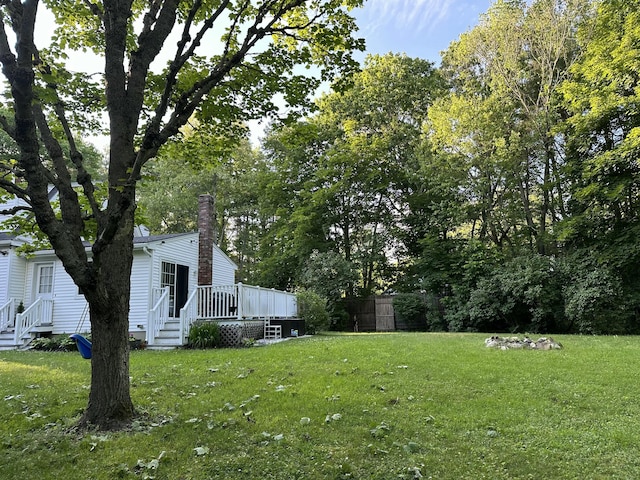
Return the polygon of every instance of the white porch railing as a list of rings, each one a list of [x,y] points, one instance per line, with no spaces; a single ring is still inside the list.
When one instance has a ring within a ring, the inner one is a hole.
[[[267,289],[260,287],[238,284],[239,296],[239,301],[238,306],[239,314],[238,318],[260,318],[293,317],[297,315],[297,310],[296,295],[291,293],[279,291],[274,289]]]
[[[37,298],[35,302],[30,305],[24,312],[16,315],[16,321],[14,339],[17,346],[20,343],[23,336],[28,332],[35,327],[52,323],[53,301],[52,299]]]
[[[198,320],[246,320],[272,318],[291,318],[297,315],[296,294],[237,283],[237,285],[209,286],[199,286],[191,295],[180,312],[181,326],[181,337],[184,341],[188,336],[191,325]]]
[[[17,300],[14,298],[12,298],[0,308],[0,332],[8,330],[14,327],[16,311],[16,306]]]
[[[240,318],[238,307],[238,294],[241,290],[242,284],[236,285],[208,286],[198,286],[196,290],[197,294],[197,317],[200,319],[231,319]]]
[[[147,340],[149,345],[154,345],[156,336],[157,338],[158,336],[168,320],[169,316],[169,287],[162,288],[153,288],[152,297],[153,306],[148,315],[148,331]]]

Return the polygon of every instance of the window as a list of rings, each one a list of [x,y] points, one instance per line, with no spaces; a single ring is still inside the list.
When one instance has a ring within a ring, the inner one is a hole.
[[[53,264],[38,264],[37,267],[37,278],[36,293],[38,297],[51,297],[53,290],[53,271],[54,269]]]

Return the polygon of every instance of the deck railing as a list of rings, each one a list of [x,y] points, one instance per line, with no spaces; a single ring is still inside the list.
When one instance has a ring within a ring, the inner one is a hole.
[[[291,293],[279,291],[274,289],[266,289],[261,287],[238,284],[239,292],[239,318],[261,318],[292,317],[297,316],[297,310],[296,295]]]
[[[53,299],[46,299],[39,297],[23,312],[16,315],[16,321],[14,338],[16,346],[20,343],[23,336],[33,328],[42,325],[48,325],[52,323],[53,303]]]
[[[188,336],[192,323],[198,320],[215,320],[219,321],[230,320],[246,320],[270,318],[291,318],[297,315],[296,295],[291,293],[242,284],[242,282],[235,285],[209,286],[199,286],[191,295],[180,312],[181,324],[181,337],[184,341]]]
[[[232,319],[239,318],[238,301],[241,284],[236,285],[204,286],[197,286],[197,319]]]
[[[153,288],[152,295],[153,306],[148,315],[148,331],[147,340],[149,345],[153,345],[155,343],[155,339],[164,327],[169,317],[169,287],[162,288]]]
[[[8,330],[14,327],[16,311],[16,304],[17,302],[15,298],[12,298],[0,308],[0,332]]]

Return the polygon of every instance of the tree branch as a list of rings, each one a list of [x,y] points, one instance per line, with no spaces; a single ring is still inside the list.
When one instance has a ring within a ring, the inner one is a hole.
[[[250,2],[247,0],[232,24],[223,54],[209,76],[197,82],[177,100],[171,117],[161,129],[160,125],[168,110],[170,99],[177,75],[188,59],[192,57],[204,34],[214,23],[228,3],[224,1],[213,15],[209,17],[186,52],[181,56],[176,56],[170,67],[171,82],[167,82],[162,99],[154,113],[154,117],[147,127],[143,141],[134,163],[130,178],[138,178],[145,163],[157,153],[158,149],[186,123],[205,96],[227,76],[233,69],[241,64],[249,51],[266,36],[272,33],[301,29],[301,26],[275,27],[286,13],[305,4],[307,0],[294,0],[286,3],[276,0],[267,1],[261,5],[239,48],[235,52],[231,53],[231,41],[243,9],[250,7]],[[262,27],[261,23],[271,15],[270,20]],[[270,13],[277,4],[278,8],[277,13]],[[313,20],[320,18],[318,13]]]
[[[0,178],[0,188],[6,191],[10,194],[13,195],[29,204],[31,203],[28,194],[26,190],[20,187],[13,182],[4,178]]]
[[[90,10],[92,14],[99,18],[103,21],[104,19],[104,13],[100,5],[94,3],[89,0],[83,0],[86,6],[87,5]]]

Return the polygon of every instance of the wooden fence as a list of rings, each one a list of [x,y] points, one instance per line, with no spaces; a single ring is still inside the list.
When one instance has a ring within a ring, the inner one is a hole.
[[[345,309],[349,315],[349,322],[347,329],[360,332],[391,331],[396,331],[396,321],[393,306],[393,296],[389,295],[378,295],[365,298],[349,298],[344,300]]]

